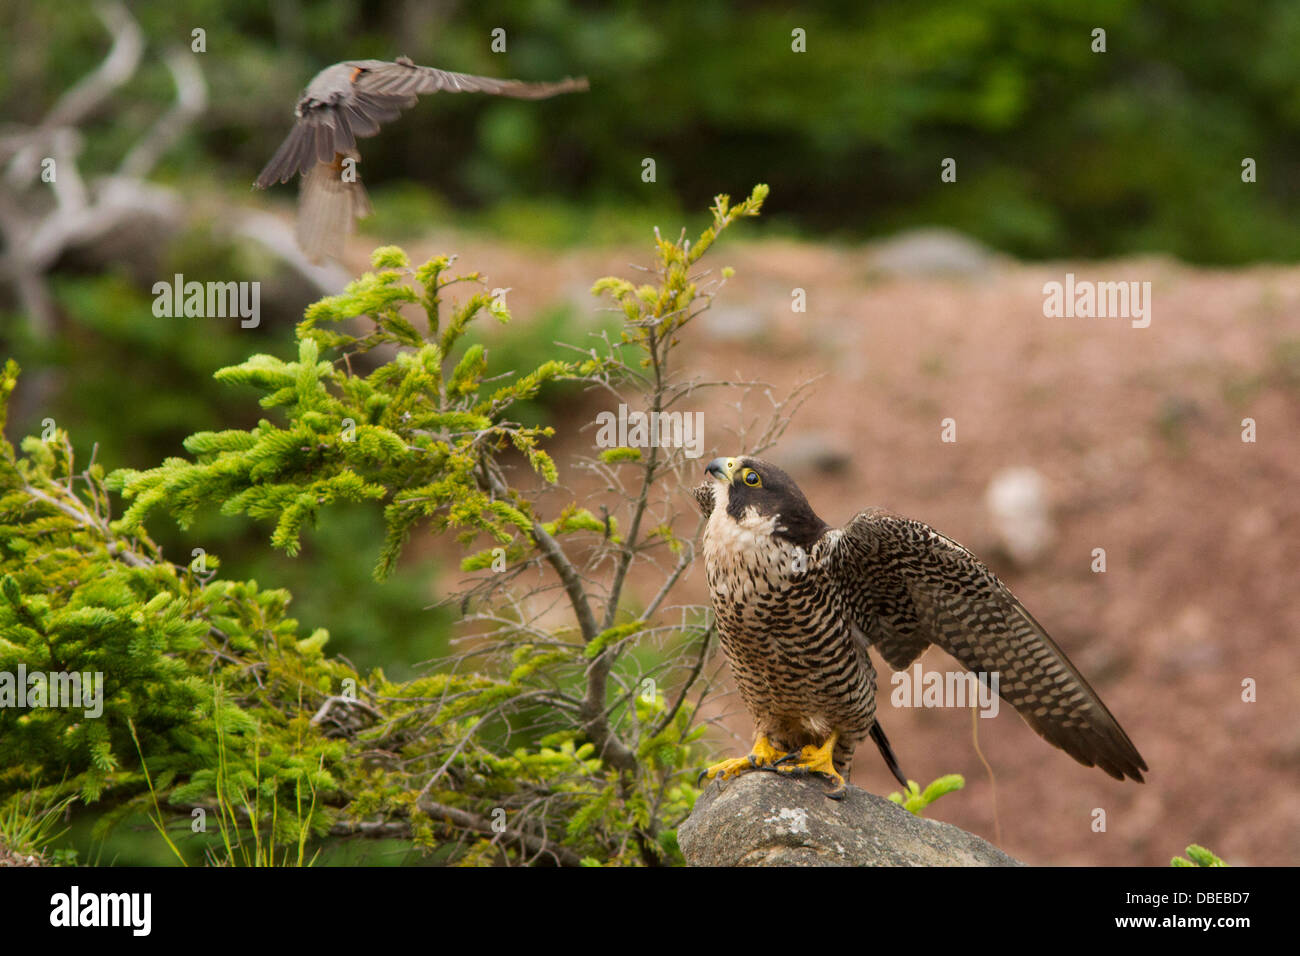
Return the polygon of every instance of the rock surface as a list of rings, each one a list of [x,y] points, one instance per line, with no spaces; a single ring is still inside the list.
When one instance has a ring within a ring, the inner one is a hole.
[[[826,798],[826,786],[819,780],[784,777],[775,773],[756,771],[707,788],[678,832],[678,842],[688,863],[693,866],[1014,866],[1022,864],[987,842],[952,825],[915,816],[886,799],[852,786],[841,802]]]

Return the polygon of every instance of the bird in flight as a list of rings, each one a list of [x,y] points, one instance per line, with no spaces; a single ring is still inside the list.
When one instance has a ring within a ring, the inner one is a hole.
[[[535,83],[470,75],[418,65],[402,56],[395,61],[363,60],[341,62],[325,68],[311,80],[295,106],[296,124],[254,182],[261,190],[301,173],[298,225],[298,243],[314,262],[325,256],[339,257],[354,220],[370,214],[370,204],[354,168],[360,158],[356,140],[375,135],[382,125],[395,119],[422,94],[472,92],[523,99],[539,99],[589,89],[586,78],[568,78],[554,83]]]
[[[706,518],[702,547],[718,632],[756,734],[751,754],[707,767],[700,779],[725,779],[753,769],[823,777],[834,785],[828,796],[842,797],[855,746],[871,735],[892,773],[907,790],[907,781],[876,717],[876,674],[867,651],[870,645],[896,670],[906,669],[933,643],[974,673],[997,674],[996,690],[1040,736],[1086,766],[1096,766],[1114,778],[1142,781],[1147,765],[1109,710],[1061,649],[997,577],[968,550],[922,523],[878,509],[863,510],[841,528],[833,528],[816,515],[802,492],[784,471],[756,457],[715,458],[707,467],[707,479],[692,492]]]

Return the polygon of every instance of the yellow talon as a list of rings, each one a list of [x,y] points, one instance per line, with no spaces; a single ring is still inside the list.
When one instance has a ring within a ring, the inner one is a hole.
[[[799,776],[811,774],[819,774],[834,782],[836,786],[828,795],[834,798],[842,797],[846,789],[846,782],[834,767],[833,754],[838,737],[837,733],[833,733],[820,747],[806,746],[801,749],[797,759],[772,768],[778,772]]]
[[[701,774],[701,780],[710,779],[726,780],[752,768],[748,757],[740,757],[726,760],[710,766]]]
[[[774,769],[774,765],[788,755],[774,747],[765,735],[759,735],[754,744],[751,752],[747,757],[732,758],[713,765],[701,773],[700,780],[711,779],[726,780],[753,769]]]
[[[770,766],[789,755],[775,748],[765,735],[759,735],[752,748],[751,754],[746,758],[752,767],[758,768]]]

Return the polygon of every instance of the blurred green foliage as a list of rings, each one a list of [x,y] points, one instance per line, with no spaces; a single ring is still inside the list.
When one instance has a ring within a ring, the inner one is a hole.
[[[135,7],[151,46],[135,85],[163,104],[172,92],[158,52],[169,45],[187,46],[194,27],[207,30],[207,52],[199,55],[213,96],[201,130],[170,155],[168,174],[181,181],[207,170],[240,187],[249,182],[288,129],[296,96],[316,70],[342,59],[401,55],[456,70],[531,79],[587,74],[591,93],[531,103],[467,96],[432,96],[365,145],[363,174],[374,188],[406,180],[437,191],[432,209],[485,210],[527,198],[554,211],[555,234],[545,235],[548,217],[470,217],[506,232],[582,241],[573,215],[599,217],[601,207],[697,208],[722,184],[767,180],[782,204],[769,212],[788,228],[861,237],[919,224],[948,224],[1021,256],[1111,255],[1154,249],[1203,263],[1296,258],[1300,180],[1295,159],[1300,145],[1300,6],[1289,0],[1259,0],[1231,11],[1211,0],[1103,0],[1086,6],[1064,0],[947,0],[863,3],[832,0],[801,10],[770,0],[591,4],[560,0],[427,4],[408,0],[279,0],[186,0]],[[0,11],[0,113],[20,121],[35,119],[103,53],[106,38],[90,6],[18,2]],[[152,119],[152,112],[139,107],[87,132],[106,167]],[[1241,183],[1242,158],[1258,161],[1259,183]],[[939,182],[942,158],[957,159],[957,183]],[[657,183],[641,182],[642,158],[657,159]],[[507,52],[490,52],[492,29],[506,30]],[[1091,52],[1093,29],[1106,29],[1106,53]],[[806,30],[806,53],[791,52],[793,29]]]
[[[1263,0],[1223,17],[1220,5],[1200,0],[1103,0],[1086,8],[1059,0],[944,0],[922,3],[825,3],[797,12],[778,2],[575,3],[564,0],[429,4],[407,0],[182,0],[171,4],[133,4],[147,43],[139,71],[82,133],[85,175],[108,172],[169,105],[175,90],[161,54],[205,30],[206,52],[194,54],[210,88],[208,111],[166,156],[156,176],[203,202],[289,207],[294,187],[251,194],[248,184],[288,130],[296,97],[315,71],[339,59],[401,55],[459,70],[532,79],[588,74],[592,92],[532,103],[453,94],[429,97],[364,145],[363,173],[376,201],[367,231],[385,241],[411,240],[430,222],[452,222],[524,243],[596,245],[621,242],[704,202],[726,183],[766,181],[779,199],[765,225],[815,236],[859,238],[923,224],[947,224],[1020,256],[1101,256],[1159,249],[1195,261],[1232,263],[1299,256],[1300,73],[1293,54],[1300,39],[1300,4]],[[239,419],[239,396],[212,383],[210,373],[276,341],[314,294],[299,281],[200,221],[169,243],[160,261],[119,265],[64,260],[52,275],[51,290],[65,323],[52,340],[34,341],[6,288],[0,287],[0,355],[13,355],[29,371],[11,414],[23,431],[50,417],[111,461],[142,466],[174,452],[186,433]],[[109,40],[92,4],[54,5],[18,0],[0,7],[0,115],[17,123],[35,123],[103,58]],[[248,331],[220,322],[158,320],[148,312],[150,283],[179,271],[189,278],[262,281],[263,325]],[[1242,184],[1239,165],[1246,155],[1258,161],[1259,183]],[[939,181],[944,157],[957,160],[957,182]],[[1092,30],[1106,29],[1107,53],[1092,53]],[[490,52],[494,28],[506,30],[507,52]],[[577,325],[537,339],[582,340]],[[657,182],[640,179],[645,157],[656,159]],[[790,49],[795,28],[806,31],[807,53]]]

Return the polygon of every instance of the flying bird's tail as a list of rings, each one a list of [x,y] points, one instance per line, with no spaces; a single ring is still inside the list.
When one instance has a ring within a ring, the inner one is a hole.
[[[342,256],[346,241],[352,230],[354,220],[369,215],[371,210],[367,192],[358,178],[344,176],[344,160],[353,158],[339,153],[332,163],[319,162],[309,170],[302,179],[298,212],[297,235],[300,246],[314,263],[326,257],[338,259]]]

